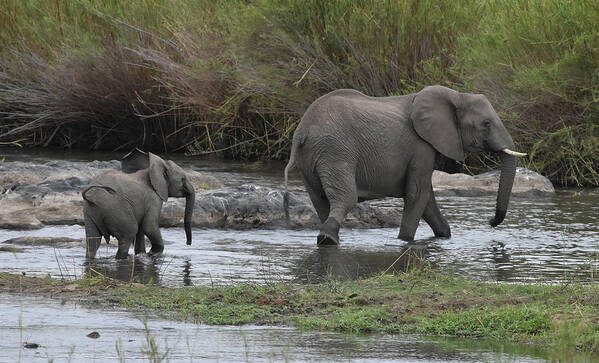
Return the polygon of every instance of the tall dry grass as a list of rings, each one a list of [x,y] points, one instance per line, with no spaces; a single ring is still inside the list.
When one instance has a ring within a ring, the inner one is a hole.
[[[78,0],[2,0],[0,23],[0,141],[22,140],[28,145],[110,149],[138,146],[153,150],[210,153],[241,159],[271,158],[286,159],[292,133],[304,109],[318,96],[337,88],[351,87],[376,96],[414,92],[429,84],[442,84],[467,92],[481,92],[489,96],[522,150],[531,152],[525,165],[551,177],[553,181],[563,185],[599,185],[598,71],[599,67],[599,5],[594,0],[461,0],[450,2],[406,0],[234,0],[224,1],[146,0],[133,2]],[[468,159],[474,169],[488,167],[494,160],[485,156]]]

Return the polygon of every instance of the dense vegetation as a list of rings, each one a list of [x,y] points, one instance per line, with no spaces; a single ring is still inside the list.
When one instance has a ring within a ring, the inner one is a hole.
[[[373,96],[414,92],[429,84],[443,84],[462,91],[486,93],[514,137],[518,148],[531,154],[523,163],[563,185],[599,185],[599,3],[595,0],[461,0],[440,2],[429,0],[152,0],[128,1],[106,0],[1,0],[0,13],[0,139],[3,143],[115,150],[138,146],[159,151],[218,152],[227,157],[250,159],[262,158],[287,159],[292,132],[306,106],[318,96],[336,88],[353,87]],[[467,163],[479,167],[494,162],[480,155]]]

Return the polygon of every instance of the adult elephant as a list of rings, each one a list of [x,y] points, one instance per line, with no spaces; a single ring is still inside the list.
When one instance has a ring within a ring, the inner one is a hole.
[[[84,219],[87,245],[86,258],[94,258],[103,236],[107,242],[112,235],[118,240],[117,259],[127,258],[129,247],[133,243],[136,254],[146,252],[144,235],[148,237],[152,245],[150,254],[163,252],[164,245],[159,226],[159,220],[162,204],[170,197],[186,197],[184,220],[187,244],[191,245],[191,221],[195,198],[195,192],[183,169],[170,160],[164,160],[156,155],[136,150],[124,157],[122,169],[130,174],[118,171],[109,171],[94,178],[82,193],[84,201]]]
[[[429,86],[417,93],[391,97],[370,97],[351,89],[336,90],[319,98],[309,106],[294,133],[290,159],[285,171],[285,189],[289,169],[296,163],[315,209],[322,224],[317,239],[318,245],[339,243],[338,230],[346,214],[357,202],[389,196],[404,198],[404,209],[398,238],[409,241],[413,240],[421,216],[427,222],[437,237],[450,237],[450,227],[440,212],[432,190],[431,177],[434,169],[449,159],[464,161],[464,152],[495,152],[501,154],[501,174],[495,216],[489,223],[494,227],[502,222],[506,214],[516,169],[516,156],[526,155],[514,151],[514,142],[486,97],[480,94],[461,93],[442,86]]]

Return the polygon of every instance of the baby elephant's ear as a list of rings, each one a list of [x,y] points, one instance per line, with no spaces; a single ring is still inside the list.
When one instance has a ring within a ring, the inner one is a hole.
[[[461,137],[458,128],[458,122],[456,109],[459,107],[460,94],[452,89],[440,86],[428,86],[415,95],[411,115],[413,126],[419,136],[434,147],[441,154],[454,160],[460,161],[464,161],[464,155]]]
[[[149,166],[149,158],[148,153],[144,152],[137,148],[136,148],[121,158],[121,170],[126,173],[134,173],[142,169],[147,169]]]
[[[153,188],[162,200],[165,201],[168,199],[168,188],[166,172],[166,165],[165,161],[161,158],[151,153],[148,153],[149,159],[149,176],[151,184]]]

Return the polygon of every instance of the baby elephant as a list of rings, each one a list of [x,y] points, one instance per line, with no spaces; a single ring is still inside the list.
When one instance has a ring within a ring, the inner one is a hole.
[[[161,253],[165,249],[159,226],[159,220],[162,204],[170,197],[186,197],[186,204],[184,218],[184,226],[188,245],[191,245],[191,222],[195,197],[195,192],[183,169],[170,160],[165,160],[151,153],[145,153],[136,149],[123,158],[122,169],[130,174],[118,171],[109,171],[94,178],[82,193],[84,201],[84,219],[87,245],[86,258],[94,258],[99,247],[102,235],[108,243],[111,234],[118,240],[117,260],[127,258],[130,245],[134,243],[135,254],[145,253],[145,235],[150,239],[152,246],[149,254]]]

